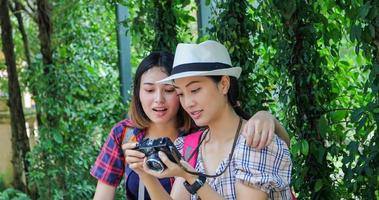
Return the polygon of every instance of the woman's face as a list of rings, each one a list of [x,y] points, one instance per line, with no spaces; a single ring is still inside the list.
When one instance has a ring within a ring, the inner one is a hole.
[[[177,113],[179,108],[179,100],[176,93],[175,89],[172,85],[166,84],[159,84],[155,82],[167,77],[167,74],[165,73],[163,68],[157,67],[153,67],[144,73],[141,77],[140,87],[139,94],[142,107],[144,111],[150,120],[154,123],[162,123],[175,122]]]
[[[213,120],[220,116],[225,109],[224,109],[227,104],[227,99],[226,95],[228,90],[228,85],[226,89],[222,82],[216,83],[211,79],[207,77],[202,77],[192,77],[176,79],[175,82],[175,87],[180,100],[181,104],[185,110],[189,114],[196,124],[198,126],[206,126]]]

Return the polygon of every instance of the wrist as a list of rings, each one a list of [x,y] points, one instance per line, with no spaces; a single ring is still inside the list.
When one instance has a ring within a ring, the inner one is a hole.
[[[186,180],[183,184],[185,188],[189,193],[193,195],[196,194],[199,189],[203,187],[206,183],[206,177],[202,175],[200,175],[193,181],[195,182],[191,183]],[[189,178],[192,180],[192,177]]]
[[[154,177],[154,176],[147,173],[143,171],[144,172],[138,173],[138,175],[140,178],[141,179],[146,179]]]
[[[185,172],[183,176],[181,177],[183,178],[190,184],[192,184],[197,180],[198,176],[199,175],[188,174],[190,173]]]

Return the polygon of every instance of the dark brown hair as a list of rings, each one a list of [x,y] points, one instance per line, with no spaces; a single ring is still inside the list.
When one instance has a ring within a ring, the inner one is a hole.
[[[132,121],[137,128],[144,129],[150,126],[151,121],[143,110],[142,105],[140,99],[139,93],[142,75],[147,71],[155,67],[161,68],[168,76],[171,72],[173,64],[174,56],[173,54],[167,52],[163,52],[159,51],[160,52],[153,52],[143,59],[139,65],[136,71],[134,78],[133,84],[134,86],[133,91],[133,95],[131,100],[129,112],[129,116]],[[180,105],[177,115],[177,128],[183,128],[183,131],[188,132],[191,127],[191,123],[192,123],[191,119]]]

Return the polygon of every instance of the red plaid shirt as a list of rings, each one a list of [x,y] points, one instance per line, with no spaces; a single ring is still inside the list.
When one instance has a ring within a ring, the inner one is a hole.
[[[132,122],[127,119],[120,122],[113,127],[106,141],[103,146],[101,151],[94,165],[91,170],[90,174],[100,181],[106,184],[117,187],[121,181],[123,176],[125,175],[125,185],[127,193],[128,199],[137,199],[139,179],[138,175],[127,166],[124,161],[125,160],[123,152],[121,146],[123,141],[121,140],[132,142],[140,142],[144,137],[145,131],[132,126]],[[160,179],[162,186],[170,193],[174,178],[166,178],[164,179]],[[145,189],[145,199],[150,199],[148,194]],[[127,180],[129,176],[131,180]]]

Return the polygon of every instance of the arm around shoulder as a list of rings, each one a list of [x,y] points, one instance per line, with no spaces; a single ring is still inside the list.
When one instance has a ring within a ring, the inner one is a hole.
[[[236,174],[236,185],[237,197],[242,197],[242,195],[257,195],[264,199],[265,199],[263,192],[269,199],[291,199],[290,190],[290,182],[292,166],[292,163],[287,145],[275,135],[273,142],[268,146],[263,149],[259,150],[252,148],[246,144],[244,137],[240,137],[238,142],[235,156]]]

